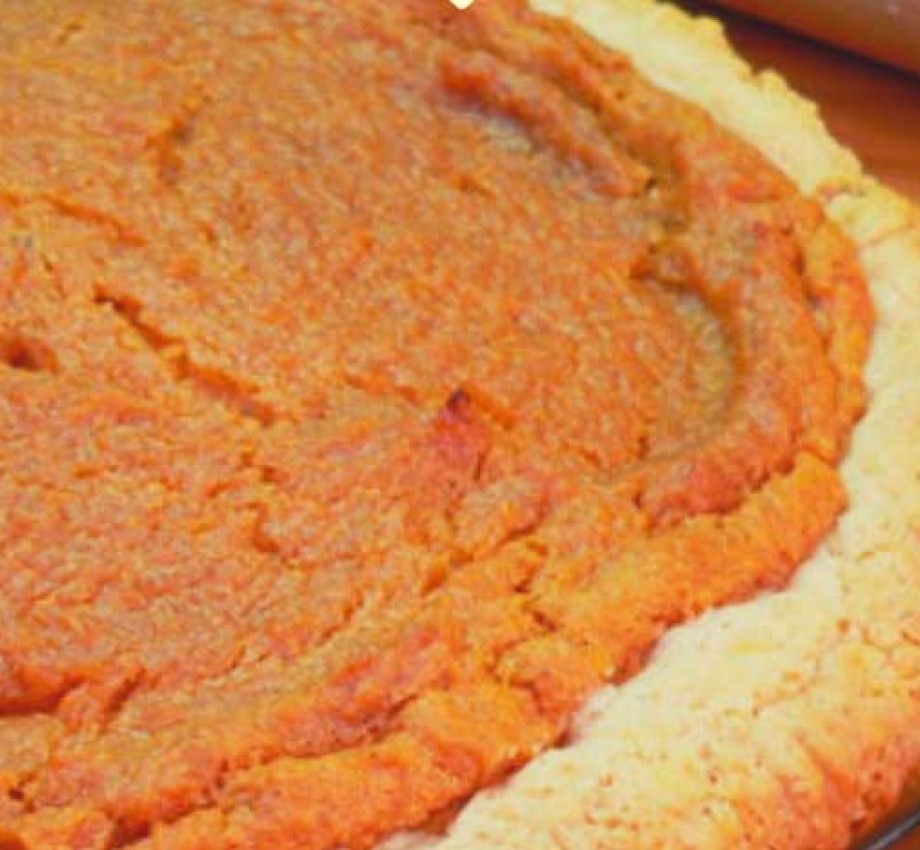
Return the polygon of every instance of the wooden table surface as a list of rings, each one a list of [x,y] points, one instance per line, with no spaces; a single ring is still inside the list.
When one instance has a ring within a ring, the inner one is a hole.
[[[820,105],[826,122],[835,136],[858,154],[868,171],[920,203],[920,77],[897,71],[814,42],[705,3],[678,0],[678,4],[696,12],[704,12],[722,20],[736,49],[757,67],[776,69],[800,92]]]
[[[837,138],[857,153],[868,171],[920,204],[920,77],[897,71],[806,39],[696,0],[674,1],[694,12],[704,12],[723,21],[730,38],[740,53],[759,68],[772,68],[778,71],[800,92],[818,104],[831,131]],[[920,850],[919,832],[890,850]]]

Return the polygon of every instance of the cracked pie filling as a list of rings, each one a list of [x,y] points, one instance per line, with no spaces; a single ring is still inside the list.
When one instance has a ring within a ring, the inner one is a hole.
[[[823,539],[848,501],[836,468],[864,402],[861,376],[873,315],[854,250],[822,213],[759,155],[696,109],[653,87],[621,56],[515,0],[482,0],[465,13],[434,0],[178,0],[4,3],[0,17],[0,846],[5,850],[364,849],[405,828],[439,829],[471,796],[565,739],[573,714],[593,690],[636,673],[664,630],[710,608],[783,585]]]

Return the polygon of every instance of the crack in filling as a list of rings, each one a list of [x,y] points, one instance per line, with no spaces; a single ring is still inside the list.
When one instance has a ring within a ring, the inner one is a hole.
[[[571,715],[598,686],[633,675],[664,631],[706,609],[784,584],[826,534],[847,500],[835,468],[864,402],[861,378],[872,314],[854,252],[832,225],[761,158],[694,109],[652,88],[619,56],[513,0],[489,0],[462,14],[436,2],[119,2],[102,12],[68,0],[47,11],[33,3],[0,12],[0,114],[10,155],[0,164],[0,437],[0,848],[363,848],[404,827],[438,828],[468,797],[565,739]]]

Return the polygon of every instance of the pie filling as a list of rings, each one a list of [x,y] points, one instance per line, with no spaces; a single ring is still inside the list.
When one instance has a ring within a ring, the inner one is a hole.
[[[155,0],[93,4],[70,1],[5,4],[0,14],[0,479],[0,848],[364,848],[403,828],[435,827],[470,796],[564,739],[572,714],[592,690],[635,673],[664,630],[708,608],[783,585],[823,538],[847,501],[835,467],[864,401],[861,378],[872,313],[854,251],[820,212],[759,156],[696,110],[651,87],[621,57],[513,0],[482,1],[464,13],[436,0]]]

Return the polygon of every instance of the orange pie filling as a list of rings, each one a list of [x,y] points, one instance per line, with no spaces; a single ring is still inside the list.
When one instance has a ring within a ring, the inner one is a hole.
[[[0,20],[0,848],[362,849],[403,828],[435,826],[473,794],[564,739],[572,714],[592,690],[635,673],[665,630],[711,607],[783,585],[827,533],[847,501],[836,468],[864,400],[861,377],[872,313],[854,251],[834,227],[762,158],[696,110],[649,86],[623,58],[512,0],[489,0],[461,13],[446,2],[177,0],[92,4],[73,1],[4,5]]]

